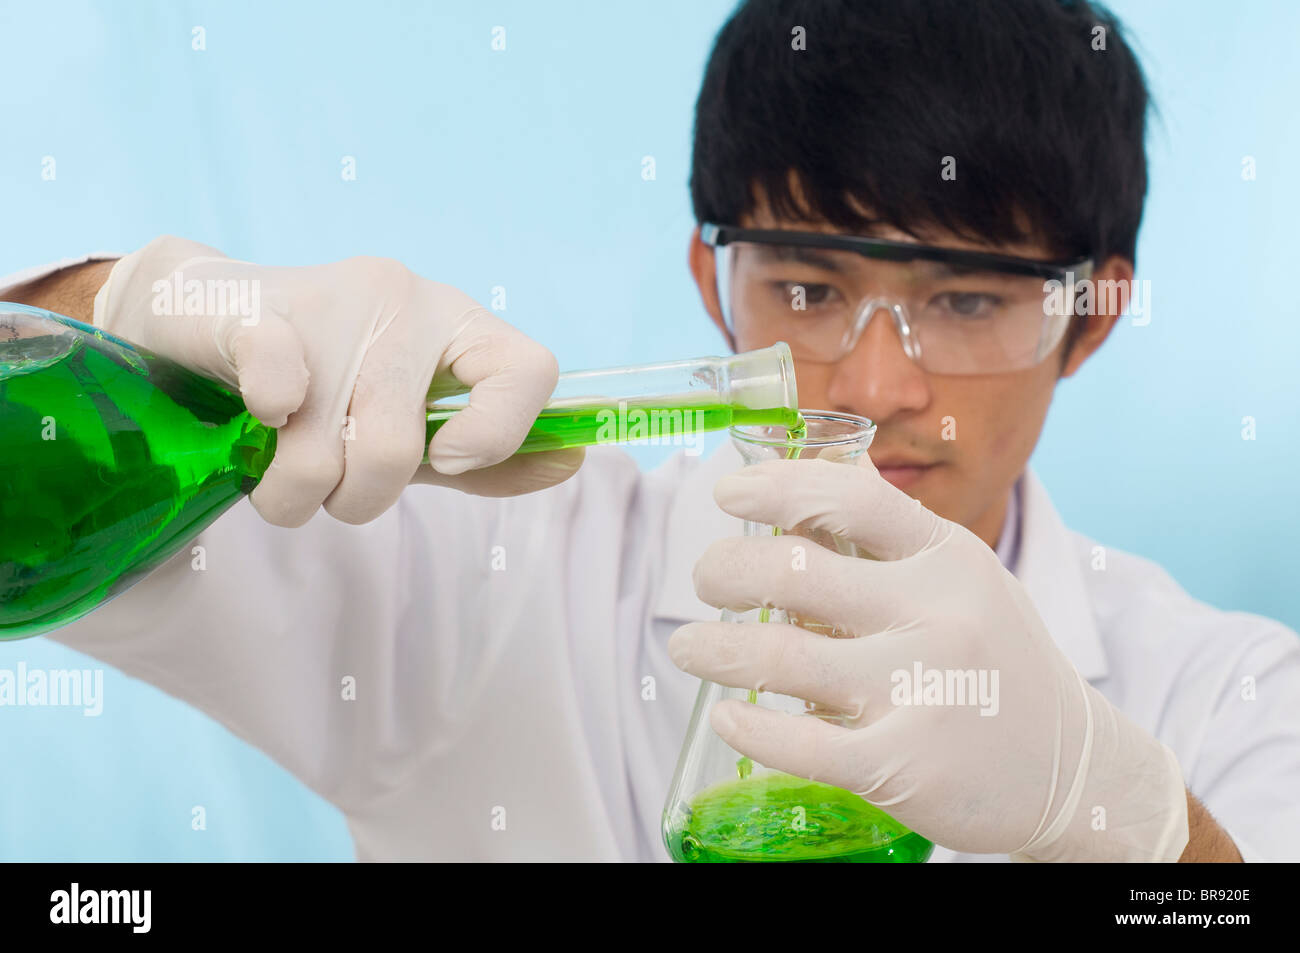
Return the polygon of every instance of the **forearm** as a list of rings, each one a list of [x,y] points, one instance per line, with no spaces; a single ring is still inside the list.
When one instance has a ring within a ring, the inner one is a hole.
[[[112,260],[88,262],[62,269],[28,283],[16,287],[5,293],[4,298],[15,302],[42,308],[88,323],[92,323],[94,296],[107,280],[109,273],[116,262]]]
[[[1203,805],[1188,791],[1187,795],[1189,836],[1187,845],[1179,860],[1184,863],[1201,862],[1243,862],[1240,853],[1229,835],[1218,824]]]

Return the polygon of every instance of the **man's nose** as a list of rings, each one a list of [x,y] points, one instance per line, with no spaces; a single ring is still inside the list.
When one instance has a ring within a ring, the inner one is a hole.
[[[929,401],[930,395],[925,372],[907,355],[893,313],[883,304],[871,314],[852,351],[837,364],[828,395],[834,407],[842,407],[880,423],[901,412],[923,409]]]

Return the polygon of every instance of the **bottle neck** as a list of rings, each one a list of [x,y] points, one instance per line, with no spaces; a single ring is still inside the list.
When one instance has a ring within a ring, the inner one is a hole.
[[[241,433],[231,445],[231,464],[244,478],[241,493],[250,493],[264,475],[271,463],[276,449],[277,433],[275,429],[260,423],[246,412]]]

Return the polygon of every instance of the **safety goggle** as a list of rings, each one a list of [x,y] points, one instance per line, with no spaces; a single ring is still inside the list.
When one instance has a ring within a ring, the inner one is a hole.
[[[892,317],[906,354],[926,371],[939,374],[984,374],[1023,369],[1041,362],[1059,343],[1075,310],[1076,283],[1092,276],[1093,260],[1045,261],[860,236],[702,224],[701,239],[715,249],[719,297],[733,345],[745,351],[785,340],[796,358],[823,363],[836,362],[852,351],[873,316],[882,311]]]

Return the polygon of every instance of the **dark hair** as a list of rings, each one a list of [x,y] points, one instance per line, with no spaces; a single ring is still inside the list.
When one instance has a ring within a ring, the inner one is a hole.
[[[1148,95],[1141,69],[1112,13],[1084,0],[745,0],[716,38],[697,103],[690,188],[696,220],[733,224],[756,207],[756,186],[782,219],[825,222],[850,231],[882,222],[908,232],[927,225],[991,245],[1034,239],[1058,257],[1121,255],[1133,261],[1147,184],[1144,139]],[[955,160],[956,179],[940,177],[947,156]],[[806,50],[794,50],[795,27],[805,30]],[[790,185],[789,172],[797,172],[804,203]],[[1104,30],[1104,49],[1095,49],[1098,26]]]

